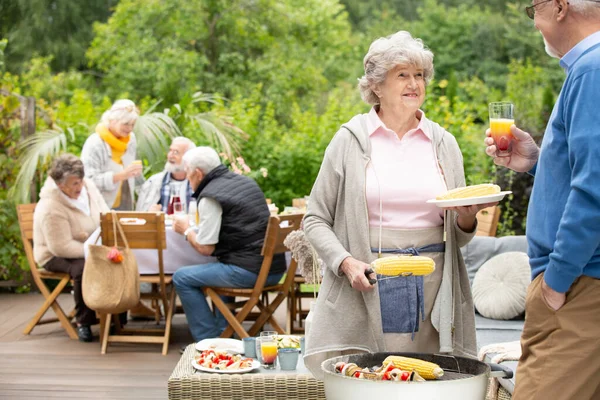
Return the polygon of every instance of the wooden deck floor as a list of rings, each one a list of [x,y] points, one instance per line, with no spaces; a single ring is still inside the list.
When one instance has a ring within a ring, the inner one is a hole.
[[[51,399],[56,398],[79,399],[167,399],[167,381],[180,357],[179,348],[192,342],[184,315],[176,314],[174,318],[169,353],[165,356],[160,355],[160,345],[130,344],[111,344],[106,355],[101,356],[97,325],[92,328],[97,338],[91,344],[69,339],[58,322],[36,327],[28,337],[22,334],[24,327],[42,303],[42,295],[38,293],[22,294],[12,294],[0,293],[0,399]],[[65,310],[70,310],[73,304],[72,295],[62,294],[59,301]],[[275,316],[280,325],[285,326],[285,308],[283,304],[277,311]],[[130,325],[153,323],[130,321]],[[54,316],[50,310],[46,316]]]

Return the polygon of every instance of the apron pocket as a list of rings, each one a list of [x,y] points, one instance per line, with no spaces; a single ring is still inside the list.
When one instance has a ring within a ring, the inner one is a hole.
[[[423,276],[396,277],[391,278],[378,275],[378,287],[379,293],[383,333],[414,333],[418,331],[419,327],[419,317],[424,317]]]

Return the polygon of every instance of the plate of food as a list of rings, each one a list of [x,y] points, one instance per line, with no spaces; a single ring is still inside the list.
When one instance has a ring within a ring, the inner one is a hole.
[[[237,374],[246,373],[259,368],[261,364],[257,360],[250,358],[246,358],[239,354],[232,354],[225,352],[210,350],[205,350],[199,355],[195,356],[192,362],[192,366],[199,371],[214,373],[229,374]]]
[[[498,202],[502,200],[507,195],[513,193],[510,191],[502,191],[498,185],[492,184],[482,184],[476,185],[453,189],[445,193],[438,196],[434,199],[428,200],[427,203],[434,204],[440,208],[449,207],[466,206]]]
[[[277,348],[295,348],[300,349],[300,338],[299,336],[291,335],[278,335],[277,337],[276,335]]]
[[[201,352],[206,350],[210,350],[224,352],[239,354],[244,354],[244,349],[243,342],[240,340],[225,338],[212,338],[202,340],[196,343],[195,348]]]

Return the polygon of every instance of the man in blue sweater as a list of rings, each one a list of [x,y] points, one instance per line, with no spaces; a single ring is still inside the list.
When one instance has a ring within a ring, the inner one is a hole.
[[[521,340],[522,354],[517,371],[514,400],[550,399],[555,400],[578,399],[600,399],[600,0],[533,0],[527,12],[544,38],[547,54],[560,59],[560,65],[566,70],[566,80],[555,105],[539,149],[529,134],[512,125],[511,130],[515,139],[511,155],[504,157],[495,157],[496,148],[488,130],[485,141],[487,154],[494,157],[494,162],[519,172],[528,172],[536,177],[528,209],[527,234],[533,281],[529,289],[526,301],[526,320]]]

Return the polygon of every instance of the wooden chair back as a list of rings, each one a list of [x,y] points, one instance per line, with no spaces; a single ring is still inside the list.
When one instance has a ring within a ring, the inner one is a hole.
[[[159,283],[161,290],[161,297],[166,298],[163,252],[166,248],[166,239],[165,214],[161,212],[116,211],[115,214],[120,222],[124,233],[131,249],[157,249]],[[113,212],[102,213],[101,220],[101,232],[102,244],[107,246],[124,245],[124,244],[117,227],[116,233],[113,224]]]
[[[17,213],[22,240],[27,260],[34,280],[37,285],[43,284],[41,281],[37,265],[34,259],[33,252],[33,216],[37,203],[31,204],[21,204],[17,205]]]
[[[255,294],[260,294],[263,289],[270,270],[273,259],[275,255],[284,253],[289,250],[283,243],[288,234],[293,231],[300,229],[304,214],[291,214],[289,215],[271,215],[269,220],[261,254],[263,255],[263,260],[254,290]],[[285,279],[291,278],[293,281],[293,274],[289,274]]]
[[[166,249],[165,213],[159,212],[151,212],[117,211],[116,214],[119,219],[130,248],[135,249]],[[107,246],[115,246],[115,238],[113,224],[112,213],[103,213],[101,219],[101,231],[102,243]],[[120,247],[124,245],[120,237],[117,233],[117,242]],[[135,223],[136,221],[145,222],[142,224]]]
[[[488,236],[495,237],[501,213],[500,207],[494,206],[480,210],[477,214],[478,225],[476,235],[479,236]]]

